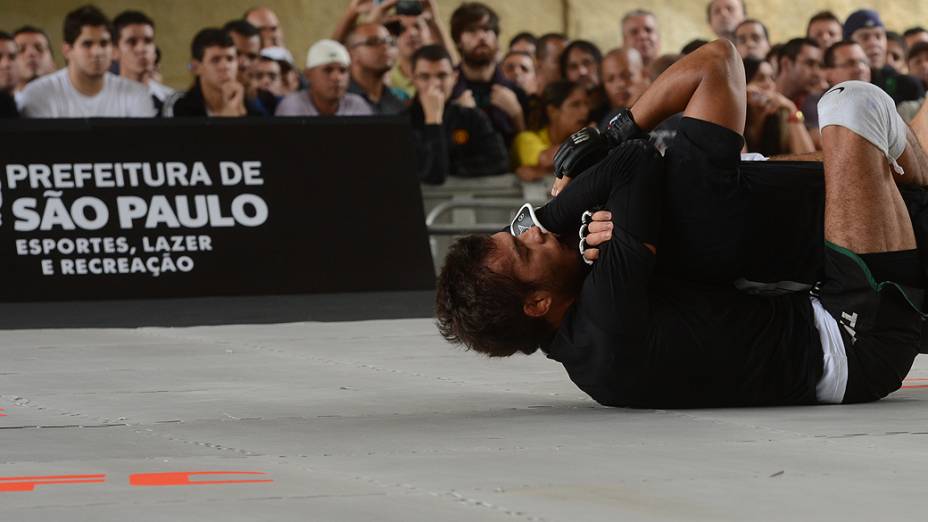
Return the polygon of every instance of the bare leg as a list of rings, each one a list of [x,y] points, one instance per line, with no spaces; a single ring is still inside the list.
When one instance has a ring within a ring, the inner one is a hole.
[[[827,126],[822,131],[824,150],[825,190],[825,240],[860,254],[911,250],[916,248],[912,224],[904,202],[896,186],[886,157],[875,147],[863,138],[846,128],[838,126]]]

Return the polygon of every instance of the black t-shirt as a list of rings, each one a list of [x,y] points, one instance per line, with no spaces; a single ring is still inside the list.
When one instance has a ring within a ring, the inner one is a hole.
[[[16,118],[19,116],[16,104],[13,96],[3,92],[0,92],[0,119],[12,118]]]
[[[550,231],[574,238],[581,211],[602,204],[612,211],[615,228],[613,239],[602,247],[600,257],[585,280],[580,296],[552,340],[543,347],[548,356],[564,364],[572,380],[599,403],[614,406],[651,407],[701,407],[814,403],[816,384],[822,373],[822,353],[807,294],[797,293],[774,297],[751,296],[735,289],[730,279],[707,283],[699,277],[680,278],[690,260],[697,259],[707,273],[721,278],[724,271],[713,272],[706,260],[718,255],[736,255],[724,241],[680,241],[671,237],[675,220],[683,218],[691,228],[695,212],[676,213],[666,192],[671,178],[680,168],[724,170],[738,168],[738,156],[715,157],[713,147],[697,139],[689,143],[696,148],[676,150],[678,156],[663,160],[653,147],[640,140],[621,145],[600,164],[578,178],[540,212],[539,219]],[[674,258],[655,276],[655,266],[668,256]],[[655,258],[642,242],[658,245]],[[691,171],[694,177],[706,178],[709,173]],[[712,188],[733,199],[723,187]],[[701,219],[699,225],[714,226],[709,220]],[[733,274],[742,264],[731,262]],[[680,131],[688,129],[685,118]]]

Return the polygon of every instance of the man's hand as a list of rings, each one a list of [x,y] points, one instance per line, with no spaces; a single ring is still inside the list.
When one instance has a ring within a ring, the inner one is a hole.
[[[420,94],[420,102],[422,106],[425,117],[425,124],[442,124],[443,113],[445,102],[445,96],[439,85],[433,85],[424,92]]]
[[[504,86],[497,84],[493,84],[491,90],[490,103],[497,107],[507,114],[515,126],[517,130],[524,130],[524,117],[523,110],[516,94],[510,89]]]
[[[592,222],[586,225],[588,232],[585,239],[587,248],[583,251],[583,256],[588,262],[592,262],[598,259],[601,245],[612,239],[613,230],[612,215],[610,211],[601,210],[592,214]]]
[[[246,115],[243,99],[244,99],[244,86],[237,81],[230,81],[222,85],[222,94],[223,106],[217,115],[227,117],[238,117]]]
[[[473,109],[477,108],[476,102],[473,95],[472,91],[468,89],[462,92],[462,94],[453,102],[460,106]]]

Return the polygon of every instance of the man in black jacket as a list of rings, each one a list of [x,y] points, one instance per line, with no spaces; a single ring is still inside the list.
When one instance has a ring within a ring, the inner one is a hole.
[[[518,236],[500,232],[489,238],[467,237],[452,248],[439,282],[437,309],[440,332],[449,340],[495,357],[538,350],[564,365],[574,383],[604,405],[663,408],[858,402],[877,400],[899,388],[922,343],[924,273],[910,214],[921,222],[927,198],[903,199],[892,178],[926,185],[928,161],[916,138],[897,117],[891,98],[868,84],[848,81],[825,94],[820,107],[824,146],[824,180],[791,163],[772,162],[749,173],[739,165],[745,110],[744,72],[733,45],[721,40],[705,46],[671,67],[616,124],[614,148],[605,159],[580,175],[536,216],[539,225]],[[579,261],[574,240],[582,212],[600,204],[611,214],[608,239],[588,273]],[[745,273],[767,271],[763,281],[819,279],[813,291],[770,296],[750,294],[731,284]],[[680,131],[664,158],[640,135],[673,113],[684,113]],[[803,200],[812,210],[824,207],[824,217],[806,214],[806,223],[787,217]],[[596,142],[595,134],[565,144],[568,153]],[[818,249],[811,247],[817,227],[821,232]],[[812,231],[790,235],[804,225]],[[788,233],[775,235],[777,225]]]
[[[478,109],[463,107],[450,99],[456,76],[450,56],[444,48],[438,45],[428,45],[417,50],[413,57],[413,81],[417,94],[408,112],[412,123],[417,162],[417,173],[422,182],[432,184],[442,184],[448,175],[463,177],[476,177],[502,174],[508,170],[508,158],[501,136],[495,132],[488,118]]]

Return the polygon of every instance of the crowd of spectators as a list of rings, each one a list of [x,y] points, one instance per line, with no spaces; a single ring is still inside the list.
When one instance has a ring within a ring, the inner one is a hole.
[[[559,34],[517,33],[504,48],[498,39],[504,22],[491,7],[479,2],[462,2],[444,23],[434,0],[350,0],[330,37],[313,43],[300,63],[288,49],[278,16],[266,6],[251,8],[238,19],[199,30],[190,43],[191,85],[179,92],[162,83],[155,22],[143,12],[128,9],[111,19],[91,4],[67,13],[63,25],[64,68],[56,70],[47,32],[29,25],[9,33],[0,31],[0,118],[357,116],[386,115],[408,119],[412,126],[419,178],[426,183],[443,183],[447,176],[474,177],[514,172],[526,182],[550,176],[557,146],[572,133],[586,126],[606,127],[614,114],[632,105],[652,81],[679,58],[707,42],[696,38],[677,53],[662,50],[660,20],[650,11],[635,8],[616,21],[615,49],[601,49],[590,41]],[[710,0],[706,7],[706,22],[712,33],[733,43],[744,60],[748,93],[744,151],[769,155],[812,152],[820,147],[816,110],[818,99],[827,88],[845,80],[869,81],[885,90],[896,102],[900,113],[909,120],[924,100],[928,79],[928,30],[916,25],[900,32],[888,31],[876,10],[860,9],[842,20],[827,10],[814,14],[792,40],[774,42],[764,21],[750,17],[744,0]],[[680,115],[676,115],[651,132],[660,150],[673,137]]]

